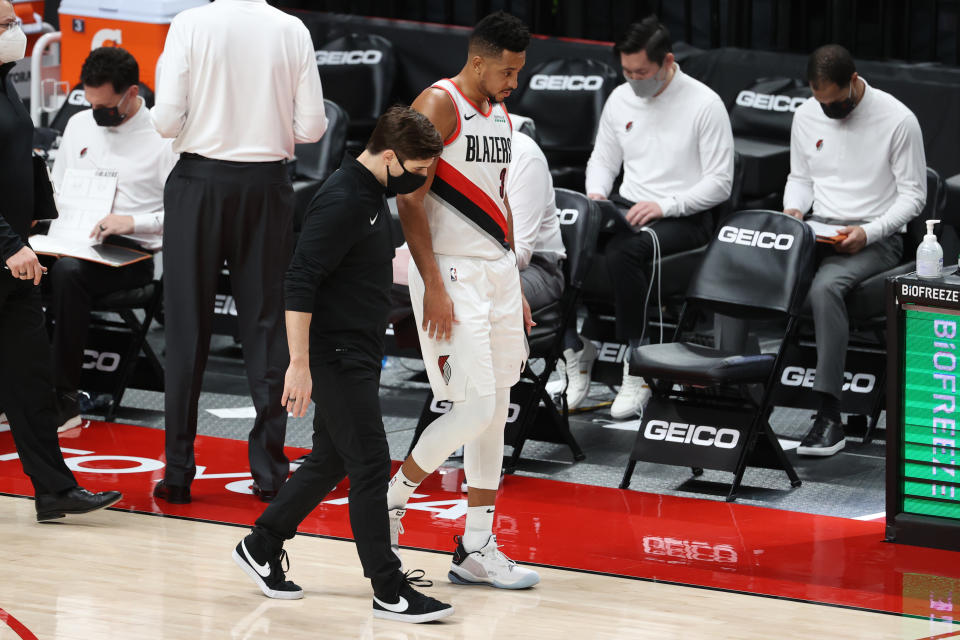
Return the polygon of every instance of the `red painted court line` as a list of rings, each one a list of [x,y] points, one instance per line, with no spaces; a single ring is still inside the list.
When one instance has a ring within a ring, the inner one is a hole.
[[[884,523],[812,515],[715,501],[665,496],[509,475],[501,488],[495,526],[504,551],[518,561],[586,571],[938,619],[956,618],[952,602],[960,602],[960,553],[883,543]],[[198,436],[196,454],[201,469],[192,487],[192,505],[157,504],[150,492],[163,473],[163,430],[95,422],[89,429],[75,429],[61,435],[61,446],[72,451],[64,454],[82,484],[92,489],[121,489],[125,495],[118,508],[248,526],[261,514],[264,504],[244,492],[250,484],[245,441]],[[454,536],[462,532],[466,503],[459,489],[463,472],[444,468],[423,483],[408,506],[401,545],[451,553]],[[339,486],[301,525],[304,533],[350,539],[346,485]],[[30,495],[32,491],[16,460],[0,461],[0,493]],[[14,450],[11,435],[0,432],[0,458]],[[292,458],[304,451],[289,449]]]
[[[1,608],[0,609],[0,621],[6,624],[12,630],[23,640],[38,640],[38,638],[25,626],[10,614]]]
[[[959,631],[933,636],[927,636],[917,639],[920,640],[939,640],[947,638],[955,638],[960,636],[960,631]]]

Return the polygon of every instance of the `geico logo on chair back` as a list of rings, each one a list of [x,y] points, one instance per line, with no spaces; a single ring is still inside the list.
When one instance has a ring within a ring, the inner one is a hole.
[[[579,219],[579,211],[576,209],[561,209],[557,208],[556,213],[560,224],[567,225],[573,224]]]
[[[786,251],[790,249],[794,243],[795,239],[793,235],[785,233],[779,234],[767,231],[759,231],[729,226],[723,226],[716,237],[722,242],[754,247]]]
[[[723,449],[732,449],[736,447],[740,438],[740,431],[729,428],[720,428],[707,425],[697,425],[659,420],[650,420],[647,424],[644,431],[644,439],[708,447],[715,447]]]
[[[813,388],[815,380],[815,369],[796,366],[786,366],[783,370],[781,378],[781,385],[789,387],[796,387]],[[850,391],[854,393],[865,394],[871,393],[876,388],[876,375],[867,373],[853,373],[845,371],[842,391]]]
[[[382,59],[383,53],[378,50],[329,51],[324,50],[320,51],[316,51],[316,65],[356,65],[360,64],[371,65],[377,65]]]
[[[84,352],[84,360],[81,368],[88,370],[95,370],[108,373],[112,373],[118,369],[121,359],[120,354],[113,352],[100,352],[93,350],[86,349]]]
[[[747,90],[743,90],[738,95],[736,99],[736,105],[755,109],[779,112],[794,112],[808,99],[805,97],[797,97],[793,96],[765,94]]]
[[[214,313],[218,315],[224,315],[237,316],[238,314],[236,302],[233,296],[225,294],[217,294],[215,300]]]
[[[80,89],[76,89],[70,93],[67,100],[68,104],[75,106],[83,106],[88,107],[92,105],[86,100],[84,90]]]
[[[578,91],[592,91],[600,89],[603,84],[603,77],[595,75],[588,76],[578,75],[552,75],[536,74],[531,78],[530,89],[537,90]]]

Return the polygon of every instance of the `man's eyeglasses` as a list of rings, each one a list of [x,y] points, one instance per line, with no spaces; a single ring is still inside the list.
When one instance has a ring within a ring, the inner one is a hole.
[[[13,20],[6,22],[0,24],[0,29],[4,30],[8,30],[22,27],[22,20],[18,18],[14,18]]]

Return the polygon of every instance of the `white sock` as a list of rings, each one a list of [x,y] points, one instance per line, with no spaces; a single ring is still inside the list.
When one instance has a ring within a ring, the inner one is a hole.
[[[468,507],[467,511],[465,531],[462,539],[464,548],[468,553],[480,550],[486,545],[491,536],[495,509],[493,505],[486,506]]]
[[[400,468],[390,481],[388,487],[387,499],[388,509],[392,510],[405,507],[410,497],[420,484],[408,479]]]

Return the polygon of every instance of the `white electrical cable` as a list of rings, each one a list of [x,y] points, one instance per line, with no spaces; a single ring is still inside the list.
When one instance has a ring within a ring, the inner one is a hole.
[[[654,283],[656,280],[658,293],[657,301],[659,316],[659,323],[660,329],[659,342],[663,344],[663,314],[661,281],[662,271],[662,257],[659,239],[655,231],[651,227],[641,227],[641,231],[650,234],[653,248],[650,281],[645,299],[644,308],[644,315],[648,307]],[[640,339],[642,343],[646,333],[647,324],[645,321],[643,331]]]

